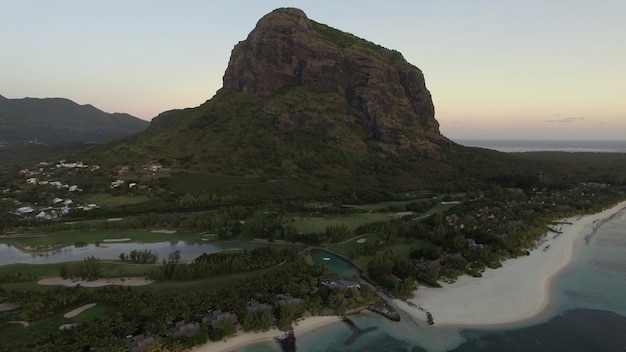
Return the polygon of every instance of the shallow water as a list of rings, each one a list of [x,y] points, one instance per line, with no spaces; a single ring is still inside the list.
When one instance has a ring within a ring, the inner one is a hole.
[[[314,262],[322,265],[329,269],[330,271],[335,273],[341,278],[347,279],[352,278],[358,278],[360,275],[359,270],[351,264],[343,259],[333,254],[320,250],[311,250],[310,254]]]

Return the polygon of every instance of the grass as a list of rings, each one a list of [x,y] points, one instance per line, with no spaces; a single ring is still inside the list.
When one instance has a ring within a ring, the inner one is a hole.
[[[114,196],[110,194],[106,193],[95,193],[86,197],[87,202],[93,203],[99,206],[108,208],[115,207],[123,205],[130,205],[142,203],[148,200],[148,198],[143,196],[130,196],[122,195]]]
[[[327,249],[346,258],[350,258],[352,253],[358,253],[358,249],[368,243],[377,243],[380,239],[379,235],[372,234],[364,235],[344,243],[327,246]],[[367,255],[360,255],[350,259],[356,266],[363,270],[366,270],[371,256]],[[363,238],[368,240],[364,243],[358,243],[357,240]]]
[[[430,200],[421,199],[417,200],[395,201],[361,205],[345,205],[343,206],[358,209],[365,211],[372,211],[377,212],[382,210],[386,210],[390,207],[397,206],[405,206],[412,203],[423,201],[428,201]]]
[[[129,242],[136,242],[149,243],[176,240],[191,241],[200,241],[203,237],[197,233],[185,232],[177,232],[174,234],[169,234],[151,233],[150,230],[126,230],[122,231],[106,230],[94,230],[80,231],[70,231],[41,234],[28,234],[14,235],[1,238],[0,241],[9,244],[13,245],[23,250],[27,250],[31,248],[41,248],[41,251],[49,251],[80,243],[93,244],[91,243],[102,242],[106,239],[117,239],[130,238]]]
[[[246,220],[244,224],[240,227],[242,231],[239,237],[242,240],[255,240],[255,233],[253,232],[254,228],[271,215],[271,213],[267,212],[265,213],[258,214]]]
[[[155,267],[154,265],[140,264],[133,264],[110,262],[101,262],[101,277],[104,278],[130,277],[145,276]],[[64,263],[52,263],[50,264],[16,264],[0,266],[0,273],[19,273],[35,275],[38,279],[49,277],[58,277],[60,266]],[[16,290],[20,291],[29,290],[36,290],[40,291],[55,286],[47,286],[39,285],[36,281],[28,282],[3,284],[2,287],[9,290]],[[68,262],[71,263],[81,263],[79,262]]]
[[[355,230],[358,226],[372,222],[381,221],[387,221],[392,219],[397,216],[395,213],[358,213],[356,214],[319,217],[304,217],[296,219],[289,223],[292,227],[293,225],[298,232],[307,233],[315,233],[324,232],[327,227],[334,226],[345,225],[350,231]]]
[[[41,320],[33,322],[27,327],[16,324],[10,324],[7,327],[0,329],[0,344],[8,344],[12,341],[23,341],[33,336],[58,331],[59,327],[64,324],[82,323],[93,320],[110,312],[113,308],[106,305],[99,305],[99,304],[72,318],[64,318],[62,315],[80,306],[76,306],[63,312]]]

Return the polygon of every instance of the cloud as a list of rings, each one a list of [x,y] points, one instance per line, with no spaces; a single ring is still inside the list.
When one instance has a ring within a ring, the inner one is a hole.
[[[565,117],[563,118],[547,120],[545,120],[542,122],[549,123],[573,123],[578,121],[582,121],[586,119],[585,117]]]

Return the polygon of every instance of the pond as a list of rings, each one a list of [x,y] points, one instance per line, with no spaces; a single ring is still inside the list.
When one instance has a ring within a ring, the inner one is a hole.
[[[65,262],[70,261],[80,261],[87,257],[92,256],[104,260],[108,259],[113,260],[119,260],[119,256],[122,252],[128,254],[133,250],[149,250],[158,256],[158,260],[167,259],[169,254],[177,250],[181,250],[181,258],[185,260],[191,260],[204,253],[214,253],[226,250],[243,249],[249,249],[260,246],[258,244],[248,243],[226,242],[210,242],[170,241],[165,242],[147,243],[126,242],[120,243],[103,243],[99,245],[91,244],[82,247],[72,246],[65,247],[58,250],[47,253],[34,253],[22,252],[17,248],[8,244],[0,243],[0,265],[6,265],[18,263],[35,264],[41,264]]]
[[[323,250],[314,249],[310,251],[311,257],[315,263],[323,265],[331,271],[339,275],[340,278],[346,278],[346,279],[355,277],[360,278],[360,270],[351,263],[344,259],[338,256]]]

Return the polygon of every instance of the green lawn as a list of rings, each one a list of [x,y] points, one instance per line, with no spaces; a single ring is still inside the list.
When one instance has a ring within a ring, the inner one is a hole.
[[[143,196],[128,196],[122,195],[114,196],[110,194],[106,193],[96,193],[88,196],[86,198],[87,201],[95,204],[102,207],[111,208],[124,205],[129,205],[142,203],[148,200],[148,198]]]
[[[394,213],[373,213],[361,213],[346,215],[338,215],[318,217],[301,217],[288,222],[289,225],[294,226],[298,232],[307,233],[315,233],[324,232],[327,227],[334,226],[344,225],[351,231],[355,230],[358,226],[372,222],[391,220],[398,217],[398,215]]]
[[[376,211],[386,210],[390,207],[397,206],[405,206],[408,204],[418,202],[423,202],[430,201],[430,199],[420,199],[416,200],[414,199],[412,200],[400,201],[384,202],[371,204],[359,205],[344,205],[344,207],[348,207],[362,210],[367,211],[371,211],[378,212]]]
[[[104,315],[113,310],[111,307],[104,305],[97,305],[94,307],[90,308],[73,318],[64,318],[62,315],[80,306],[74,306],[65,310],[64,312],[33,322],[29,322],[28,328],[18,324],[9,324],[7,327],[0,329],[0,344],[6,344],[10,341],[27,339],[34,335],[39,335],[56,331],[58,331],[60,325],[67,324],[80,323],[92,320]]]

